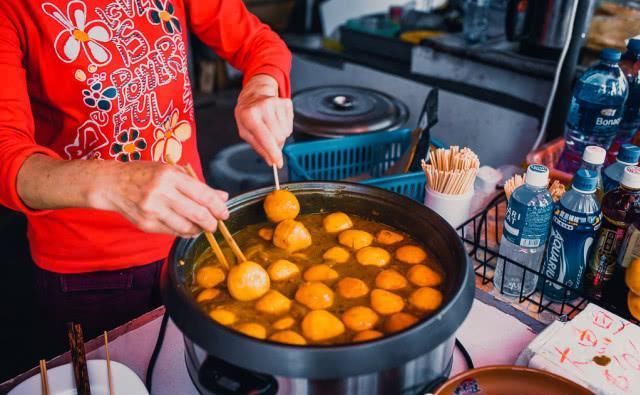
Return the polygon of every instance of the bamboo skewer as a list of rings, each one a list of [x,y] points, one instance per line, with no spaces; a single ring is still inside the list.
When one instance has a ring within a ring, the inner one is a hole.
[[[109,395],[114,395],[112,377],[112,373],[110,361],[110,357],[108,345],[108,336],[107,331],[104,331],[104,337],[105,351],[106,357],[107,373],[108,383]]]
[[[273,172],[275,184],[276,191],[280,189],[280,185],[278,171],[277,167],[274,163],[273,166]]]
[[[43,358],[39,362],[41,374],[40,373],[41,379],[41,384],[42,394],[45,395],[50,395],[48,380],[46,362]]]
[[[223,236],[240,262],[248,261],[245,256],[233,238],[231,234],[226,226],[222,220],[218,220],[218,226]],[[210,232],[206,232],[205,231],[205,235],[209,241],[217,247],[221,256],[224,257],[224,255],[221,250],[214,236]],[[197,179],[197,176],[190,164],[184,165],[184,167],[188,174],[193,177]],[[225,257],[223,263],[224,262],[225,266],[229,269],[229,265]],[[215,250],[216,248],[212,246],[214,253],[218,254]],[[221,261],[220,257],[217,258]],[[211,235],[206,235],[208,233]],[[211,237],[211,240],[208,238]]]
[[[211,232],[207,231],[204,231],[205,236],[210,246],[219,262],[228,270],[231,268],[217,241]],[[197,175],[189,163],[183,169],[192,177],[197,179]],[[176,163],[171,158],[167,156],[167,163],[173,166],[176,166]]]
[[[441,193],[451,195],[460,195],[466,193],[471,189],[477,175],[480,163],[476,154],[468,148],[461,148],[458,146],[452,146],[448,149],[439,149],[433,150],[429,153],[430,163],[423,161],[422,166],[424,172],[427,177],[428,185],[431,190]]]

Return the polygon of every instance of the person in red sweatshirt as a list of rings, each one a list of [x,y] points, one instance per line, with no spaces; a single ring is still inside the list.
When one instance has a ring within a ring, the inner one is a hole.
[[[217,219],[227,219],[226,193],[209,188],[200,180],[193,179],[171,163],[191,164],[201,179],[202,173],[196,145],[196,129],[187,61],[187,31],[192,33],[245,75],[235,114],[239,133],[271,165],[282,166],[281,147],[292,129],[293,114],[289,82],[291,55],[281,39],[247,10],[240,0],[4,0],[0,1],[0,204],[27,215],[30,251],[37,268],[37,295],[50,319],[61,324],[70,320],[80,321],[91,334],[130,319],[159,304],[157,290],[159,269],[175,236],[191,237],[203,230],[215,231]]]

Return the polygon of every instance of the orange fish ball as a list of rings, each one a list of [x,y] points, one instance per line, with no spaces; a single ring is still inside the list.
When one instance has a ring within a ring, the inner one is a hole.
[[[376,312],[383,315],[388,315],[402,311],[404,307],[404,302],[402,298],[398,295],[388,291],[380,289],[376,289],[371,292],[371,305]]]
[[[205,302],[210,301],[214,299],[220,294],[220,290],[211,288],[202,291],[198,294],[196,298],[197,302]]]
[[[317,310],[332,307],[334,300],[334,295],[332,290],[324,284],[320,282],[307,282],[300,285],[294,298],[300,303],[311,309]]]
[[[284,281],[289,280],[299,275],[300,271],[297,265],[294,263],[284,259],[280,259],[272,263],[268,266],[267,271],[269,276],[272,281]]]
[[[259,324],[255,323],[247,323],[243,324],[240,324],[235,327],[236,330],[248,336],[256,338],[262,340],[266,339],[267,331],[265,327]]]
[[[411,314],[402,312],[398,312],[388,317],[386,321],[384,326],[387,333],[392,333],[398,332],[407,328],[413,325],[418,322],[418,318]]]
[[[353,222],[348,215],[342,212],[336,212],[328,215],[323,219],[323,225],[326,232],[331,233],[337,233],[348,229],[353,226]]]
[[[382,248],[369,246],[370,247],[365,247],[357,251],[356,258],[359,263],[364,266],[372,266],[381,267],[386,265],[391,261],[391,256],[388,251]]]
[[[264,295],[270,289],[270,280],[266,270],[258,264],[250,261],[246,261],[232,267],[227,278],[227,287],[232,297],[237,300],[242,301],[249,301],[257,299]]]
[[[269,221],[276,223],[286,220],[291,220],[296,218],[300,211],[300,205],[294,194],[284,189],[276,190],[268,194],[265,199],[263,205],[265,213]]]
[[[287,331],[282,331],[274,333],[269,339],[276,342],[294,345],[306,345],[307,343],[303,336],[294,331],[286,330]]]
[[[346,277],[338,282],[337,286],[337,290],[340,295],[345,298],[350,299],[362,297],[368,294],[369,288],[365,282],[357,278],[351,277]]]
[[[339,243],[354,250],[358,250],[362,248],[366,247],[372,244],[373,240],[373,236],[369,233],[365,231],[349,229],[350,230],[346,230],[339,234],[338,239]]]
[[[398,233],[384,229],[379,231],[376,235],[376,241],[381,244],[386,245],[390,245],[395,244],[404,240],[404,236]]]
[[[406,245],[401,247],[397,249],[395,254],[397,259],[405,263],[411,264],[415,264],[422,263],[427,257],[425,250],[417,246],[410,245]]]
[[[255,309],[260,312],[267,314],[276,315],[284,314],[290,310],[292,304],[291,300],[277,290],[270,290],[255,303]]]
[[[317,264],[319,265],[314,265],[307,269],[304,274],[304,279],[307,281],[325,281],[334,280],[338,278],[339,276],[338,272],[329,266],[325,264]]]
[[[417,264],[408,269],[407,276],[410,282],[417,286],[422,287],[434,287],[440,285],[442,282],[442,278],[440,274],[426,265]]]
[[[360,342],[372,340],[379,338],[383,336],[383,333],[380,332],[375,330],[364,330],[366,331],[359,332],[354,336],[352,340],[355,342]]]
[[[401,274],[395,270],[391,269],[387,269],[382,271],[376,276],[375,283],[376,287],[387,290],[396,290],[405,288],[408,284],[406,278]]]
[[[228,326],[236,322],[238,318],[234,312],[221,308],[216,308],[218,309],[211,310],[209,314],[210,318],[222,325]]]
[[[443,297],[442,293],[438,290],[433,288],[427,287],[423,287],[414,291],[410,296],[409,300],[412,305],[418,309],[424,311],[432,311],[437,309],[442,303]]]
[[[340,264],[345,263],[349,260],[350,256],[350,252],[344,248],[339,246],[335,246],[328,249],[323,255],[323,259],[334,262]]]
[[[266,241],[271,241],[273,237],[274,230],[271,228],[260,228],[258,232],[259,237]]]
[[[303,320],[301,325],[304,336],[313,341],[322,341],[331,339],[344,333],[345,329],[344,325],[341,320],[331,313],[325,310],[313,310],[306,315]]]
[[[276,330],[285,330],[290,328],[294,326],[296,322],[294,318],[292,317],[288,316],[275,321],[272,326]]]
[[[371,308],[364,306],[356,306],[347,310],[342,316],[342,320],[347,328],[354,331],[361,331],[370,329],[374,327],[378,321],[378,315]]]
[[[216,286],[225,280],[225,273],[221,269],[217,267],[207,266],[203,266],[196,271],[196,282],[200,287],[205,288],[212,288]]]
[[[300,222],[290,219],[286,219],[278,224],[274,232],[273,239],[273,244],[277,247],[281,248],[291,253],[308,248],[312,243],[312,238],[310,233],[306,227]]]

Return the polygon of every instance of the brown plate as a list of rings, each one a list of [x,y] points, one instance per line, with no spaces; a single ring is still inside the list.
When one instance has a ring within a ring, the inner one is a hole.
[[[433,394],[438,395],[462,395],[485,394],[507,394],[516,393],[520,395],[536,395],[543,394],[547,395],[558,394],[587,395],[593,393],[583,387],[567,379],[545,371],[517,366],[488,366],[463,372],[441,385]]]

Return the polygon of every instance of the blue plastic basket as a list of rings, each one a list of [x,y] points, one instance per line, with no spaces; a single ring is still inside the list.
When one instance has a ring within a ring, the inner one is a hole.
[[[330,139],[286,145],[283,151],[287,159],[290,181],[328,180],[327,181],[339,180],[367,173],[372,177],[379,177],[403,155],[410,143],[411,129],[403,129],[395,131],[387,131],[370,133],[337,139]]]
[[[403,174],[386,176],[362,181],[362,184],[374,186],[384,189],[389,190],[408,197],[421,203],[424,203],[426,181],[426,177],[423,171],[422,171]]]

